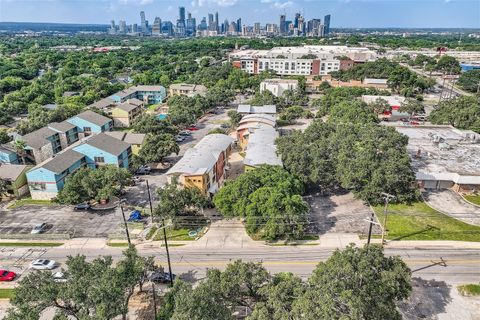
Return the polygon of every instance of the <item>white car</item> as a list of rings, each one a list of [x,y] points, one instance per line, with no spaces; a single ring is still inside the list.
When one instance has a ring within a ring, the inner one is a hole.
[[[40,223],[36,225],[32,228],[31,233],[32,234],[39,234],[41,233],[46,229],[47,225],[46,223]]]
[[[59,271],[52,273],[52,276],[55,282],[67,282],[67,280],[64,273],[60,271]]]
[[[55,261],[54,260],[42,259],[37,259],[30,264],[30,268],[36,270],[49,270],[54,269],[57,265]]]

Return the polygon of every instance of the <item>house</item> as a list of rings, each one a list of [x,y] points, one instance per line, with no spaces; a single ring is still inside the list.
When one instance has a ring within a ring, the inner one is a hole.
[[[169,181],[175,180],[184,187],[189,188],[198,188],[203,194],[208,195],[214,194],[220,187],[223,183],[226,177],[228,168],[228,158],[230,154],[233,141],[233,138],[223,134],[211,134],[206,136],[195,146],[187,150],[181,160],[176,163],[167,173],[167,177]]]
[[[253,169],[261,165],[277,165],[281,166],[282,162],[280,158],[277,154],[277,151],[275,141],[279,136],[277,131],[272,126],[265,124],[258,124],[257,126],[249,128],[248,132],[244,136],[248,141],[245,148],[245,155],[244,162],[246,171]]]
[[[99,133],[107,131],[111,131],[113,128],[113,120],[109,118],[92,111],[88,110],[66,120],[68,122],[72,124],[77,127],[78,133],[80,138],[90,135],[94,133]]]
[[[123,141],[129,144],[130,144],[132,150],[132,154],[137,155],[138,155],[142,147],[146,140],[146,134],[137,133],[133,133],[120,131],[110,131],[112,132],[107,132],[105,133],[121,141]]]
[[[125,102],[130,99],[138,99],[144,101],[145,105],[156,104],[163,102],[166,97],[166,91],[163,86],[143,85],[137,85],[118,92],[108,97],[116,103],[121,103]]]
[[[58,193],[64,186],[66,177],[77,170],[86,166],[86,159],[85,155],[70,149],[68,149],[61,152],[54,157],[39,164],[27,172],[26,175],[29,189],[32,199],[37,200],[50,200],[56,197]]]
[[[8,143],[0,145],[0,163],[16,164],[20,163],[19,157],[18,156],[14,147],[11,143]]]
[[[114,126],[119,127],[128,127],[132,126],[135,121],[143,114],[144,108],[144,103],[136,98],[128,100],[125,102],[118,105],[112,109],[111,114],[114,122]]]
[[[205,86],[201,85],[182,83],[178,84],[174,84],[170,85],[169,90],[169,92],[170,96],[181,95],[185,95],[191,97],[195,96],[196,95],[200,95],[204,96],[207,92],[207,88]]]
[[[82,141],[77,145],[73,146],[73,150],[86,156],[86,164],[93,169],[103,165],[114,165],[123,168],[129,168],[129,159],[132,153],[130,144],[119,140],[105,133],[101,133],[92,136],[89,138]]]
[[[248,114],[268,114],[275,115],[276,113],[276,106],[274,105],[254,106],[244,104],[240,104],[239,106],[238,104],[237,111],[238,113],[243,115]]]
[[[0,180],[6,181],[7,185],[7,195],[16,197],[20,197],[28,193],[28,186],[26,176],[29,166],[24,165],[12,164],[4,164],[0,166]],[[1,193],[0,196],[1,199]]]
[[[298,87],[298,80],[286,79],[266,79],[260,83],[260,92],[269,91],[275,96],[277,97],[281,97],[286,90],[296,90]]]
[[[88,106],[90,108],[96,108],[102,110],[108,110],[115,106],[117,104],[113,100],[107,97],[108,98],[104,98],[93,103]]]
[[[39,164],[27,172],[27,180],[32,199],[45,200],[49,200],[56,197],[58,193],[64,186],[66,177],[73,173],[79,169],[87,166],[94,169],[104,165],[113,165],[122,168],[128,168],[131,151],[131,146],[127,143],[119,140],[104,133],[100,133],[85,138],[66,149]]]

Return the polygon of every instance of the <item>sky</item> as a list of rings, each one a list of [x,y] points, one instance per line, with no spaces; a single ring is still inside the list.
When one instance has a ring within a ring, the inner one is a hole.
[[[331,27],[347,27],[370,28],[390,27],[413,28],[480,28],[480,0],[0,0],[0,22],[40,22],[109,24],[110,20],[126,20],[128,24],[140,22],[139,11],[145,11],[147,19],[152,23],[156,15],[163,20],[175,21],[178,17],[178,7],[183,6],[197,18],[197,23],[210,12],[218,11],[220,23],[227,19],[231,21],[241,17],[243,24],[253,25],[254,22],[269,23],[278,23],[280,14],[287,13],[287,20],[292,20],[296,11],[302,13],[307,20],[314,18],[322,18],[327,14],[331,14]]]

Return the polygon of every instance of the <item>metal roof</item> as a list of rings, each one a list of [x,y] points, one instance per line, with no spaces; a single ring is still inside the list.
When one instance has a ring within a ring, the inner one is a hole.
[[[206,136],[196,145],[186,151],[184,155],[167,173],[168,175],[178,173],[178,174],[195,175],[199,175],[204,174],[213,168],[221,152],[223,152],[233,143],[234,139],[224,134],[211,134]]]
[[[238,106],[237,111],[239,113],[261,114],[276,114],[276,106],[274,105],[255,106],[247,105],[242,105],[242,104]]]
[[[257,128],[252,128],[249,137],[244,160],[244,164],[250,166],[256,166],[264,164],[275,165],[283,165],[277,153],[275,141],[278,136],[278,132],[272,127],[268,125],[259,124]]]

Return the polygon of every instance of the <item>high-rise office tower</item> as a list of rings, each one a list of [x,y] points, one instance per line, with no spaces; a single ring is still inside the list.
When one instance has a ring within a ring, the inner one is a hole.
[[[186,21],[186,34],[189,36],[194,35],[196,32],[196,19],[192,17],[191,13],[188,13],[188,17]]]
[[[219,19],[218,10],[215,14],[215,31],[217,31],[218,33],[219,29]]]
[[[261,23],[258,22],[254,23],[254,31],[253,29],[254,34],[259,35],[261,33],[261,29],[260,24]]]
[[[208,27],[206,17],[203,17],[199,25],[198,26],[198,30],[203,31],[208,29]]]
[[[284,15],[280,15],[280,22],[279,26],[280,30],[280,34],[282,35],[286,34],[286,27],[287,29],[286,22],[286,15],[282,14]]]
[[[209,13],[208,16],[208,29],[211,31],[215,30],[214,19],[214,15]]]
[[[228,20],[229,19],[225,19],[225,20],[222,25],[220,32],[221,33],[225,33],[229,31],[229,28],[230,24]]]
[[[299,16],[297,22],[298,26],[297,27],[298,30],[300,35],[303,35],[305,32],[305,22],[303,16]]]
[[[295,15],[294,22],[294,28],[297,28],[298,30],[299,24],[299,19],[301,16],[301,14],[300,13],[296,13]]]
[[[162,22],[162,34],[164,34],[168,36],[172,36],[174,35],[174,31],[173,24],[171,21],[164,21],[166,22]]]
[[[119,33],[121,34],[125,34],[127,31],[126,21],[122,20],[120,20],[119,23]]]
[[[179,7],[179,20],[185,21],[185,7]]]
[[[161,30],[161,19],[159,17],[155,17],[155,19],[152,28],[152,34],[155,35],[160,35],[162,33]]]
[[[111,23],[110,28],[112,29],[116,29],[115,22],[114,20],[111,20]]]
[[[328,36],[330,32],[330,21],[331,15],[329,14],[324,17],[324,36]]]
[[[135,22],[132,26],[131,31],[133,33],[137,33],[138,31],[138,26]]]
[[[237,30],[235,30],[239,33],[243,32],[242,31],[242,22],[241,18],[238,18],[236,24],[237,26]]]
[[[143,33],[147,33],[148,30],[147,29],[146,21],[145,16],[145,12],[143,11],[140,12],[141,24],[141,30]]]

